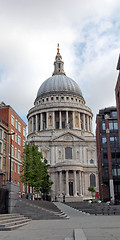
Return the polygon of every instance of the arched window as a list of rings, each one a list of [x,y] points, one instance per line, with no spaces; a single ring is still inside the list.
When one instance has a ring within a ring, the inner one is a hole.
[[[92,173],[90,176],[90,186],[92,186],[96,187],[96,178],[95,174]]]
[[[68,147],[66,147],[65,150],[65,159],[72,159],[72,148]]]

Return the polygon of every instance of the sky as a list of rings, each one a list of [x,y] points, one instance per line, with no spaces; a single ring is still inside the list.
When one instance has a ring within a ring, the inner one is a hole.
[[[95,132],[95,119],[100,109],[107,107],[116,105],[115,98],[115,89],[118,73],[116,69],[120,51],[120,4],[119,0],[60,0],[62,1],[54,0],[0,0],[0,102],[4,102],[12,106],[15,111],[21,116],[23,120],[27,123],[27,114],[30,108],[34,106],[34,101],[37,95],[38,90],[43,81],[52,76],[53,70],[53,65],[57,51],[57,42],[60,46],[60,51],[64,64],[64,68],[67,76],[71,78],[77,82],[81,90],[87,106],[91,108],[94,116],[93,121],[93,128]]]

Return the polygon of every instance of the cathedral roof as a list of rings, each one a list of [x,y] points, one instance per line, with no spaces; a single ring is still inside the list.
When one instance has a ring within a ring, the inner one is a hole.
[[[54,71],[52,77],[49,78],[43,82],[39,89],[37,94],[37,98],[42,97],[46,95],[57,94],[71,94],[76,95],[82,97],[82,93],[78,85],[75,81],[68,77],[66,75],[64,71],[64,63],[62,60],[62,58],[59,51],[59,45],[58,43],[57,53],[54,64]]]

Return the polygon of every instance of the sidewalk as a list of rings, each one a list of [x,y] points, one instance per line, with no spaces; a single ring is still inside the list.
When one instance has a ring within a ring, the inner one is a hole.
[[[65,237],[72,237],[73,231],[73,229],[82,228],[88,240],[120,240],[120,216],[99,216],[89,215],[81,213],[76,210],[72,209],[68,206],[65,205],[61,203],[56,203],[59,208],[70,216],[70,219],[60,220],[34,220],[32,221],[27,225],[16,230],[9,232],[0,232],[0,240],[64,240]]]

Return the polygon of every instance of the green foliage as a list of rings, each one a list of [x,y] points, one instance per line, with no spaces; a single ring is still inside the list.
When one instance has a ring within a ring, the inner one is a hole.
[[[88,191],[94,193],[95,191],[95,190],[94,186],[89,186],[88,189]]]
[[[93,186],[89,186],[88,189],[89,192],[91,192],[92,198],[93,196],[96,191],[95,192],[95,187]]]
[[[50,179],[50,177],[48,173],[48,167],[47,162],[46,160],[42,161],[43,159],[42,153],[38,151],[38,146],[34,145],[30,146],[30,144],[25,144],[23,155],[22,171],[21,180],[25,184],[29,184],[30,186],[34,186],[35,191],[39,192],[41,189],[41,193],[49,193],[49,192],[51,189],[51,185],[53,184]]]

